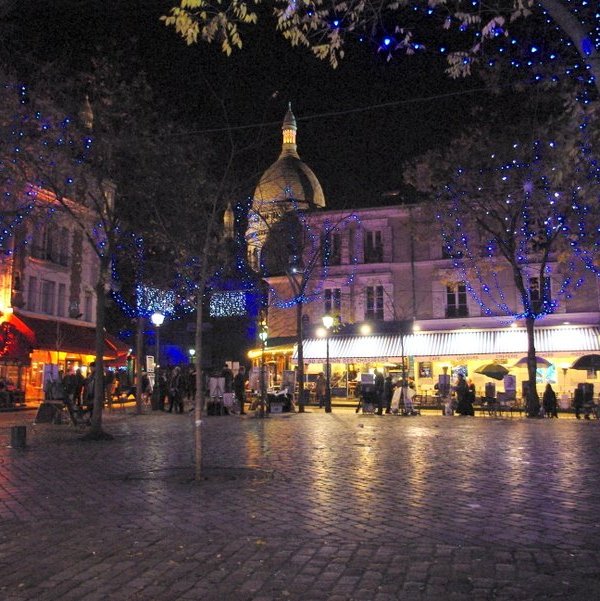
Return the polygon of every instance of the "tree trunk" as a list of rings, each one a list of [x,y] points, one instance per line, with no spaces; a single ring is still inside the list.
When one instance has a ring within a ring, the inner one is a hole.
[[[136,362],[135,379],[134,383],[136,392],[135,399],[136,397],[136,413],[141,415],[143,406],[142,399],[142,364],[144,357],[143,341],[144,317],[138,316],[136,319]]]
[[[529,383],[526,401],[526,413],[528,417],[537,417],[540,409],[540,403],[537,391],[536,380],[537,371],[536,352],[534,338],[534,333],[535,319],[530,316],[525,319],[526,324],[528,344],[527,360],[528,376]]]
[[[102,439],[112,439],[112,436],[102,431],[102,418],[105,395],[104,388],[104,363],[103,359],[105,344],[104,332],[105,326],[106,300],[106,283],[108,279],[110,260],[107,254],[100,257],[99,272],[98,279],[96,285],[96,301],[95,366],[94,398],[90,432],[84,437],[87,439],[97,440]]]
[[[196,390],[194,402],[194,466],[195,464],[194,476],[196,480],[200,480],[202,476],[202,418],[205,406],[204,381],[202,370],[202,359],[203,353],[202,349],[203,297],[202,286],[197,295],[196,323],[195,340],[195,362],[196,374],[195,378],[196,384]]]
[[[298,302],[296,306],[296,325],[297,347],[297,357],[298,367],[296,377],[297,375],[298,389],[298,406],[301,413],[305,411],[304,402],[304,370],[303,347],[303,326],[302,322],[303,306],[301,302]]]

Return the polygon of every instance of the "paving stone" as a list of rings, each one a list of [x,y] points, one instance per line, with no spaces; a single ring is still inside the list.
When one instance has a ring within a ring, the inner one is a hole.
[[[371,421],[350,411],[336,410],[329,415],[315,411],[282,419],[206,418],[203,428],[204,479],[194,482],[192,417],[155,413],[136,416],[117,411],[105,417],[105,428],[115,436],[113,442],[83,443],[80,432],[67,425],[31,425],[33,414],[0,414],[0,600],[5,601],[260,601],[457,600],[571,600],[600,598],[600,522],[600,494],[589,466],[600,464],[600,422],[480,418],[469,421],[430,415],[408,420],[391,416]],[[27,449],[7,449],[12,424],[28,426]]]

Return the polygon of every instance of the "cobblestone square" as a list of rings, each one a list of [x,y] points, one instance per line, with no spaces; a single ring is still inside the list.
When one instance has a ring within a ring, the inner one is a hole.
[[[335,408],[333,414],[314,412],[259,418],[209,417],[203,421],[204,478],[193,480],[193,416],[155,413],[138,416],[118,410],[105,416],[105,427],[116,439],[106,442],[80,442],[80,432],[68,425],[32,425],[33,412],[0,415],[0,600],[9,601],[331,600],[485,600],[600,599],[600,488],[598,484],[600,421],[487,418],[366,416]],[[27,425],[27,448],[9,448],[12,425]]]

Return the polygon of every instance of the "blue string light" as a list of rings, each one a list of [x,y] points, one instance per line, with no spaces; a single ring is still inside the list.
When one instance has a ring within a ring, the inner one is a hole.
[[[589,142],[585,136],[579,146],[579,156],[572,159],[571,183],[566,185],[560,168],[568,151],[554,140],[538,140],[532,146],[532,160],[518,156],[497,166],[473,171],[463,168],[457,169],[453,182],[446,187],[439,200],[449,201],[450,212],[438,215],[446,251],[465,282],[468,291],[486,316],[505,315],[513,319],[530,318],[538,319],[555,312],[563,301],[572,298],[572,293],[583,285],[580,264],[599,277],[598,253],[600,241],[598,224],[592,218],[592,209],[600,200],[600,171]],[[504,293],[503,276],[515,277],[504,255],[509,255],[520,270],[524,290],[531,291],[531,278],[535,278],[539,286],[539,298],[532,298],[530,293],[524,297],[521,312],[511,306]],[[488,195],[487,206],[479,205],[475,210],[481,211],[481,218],[475,217],[480,234],[487,233],[487,238],[472,231],[473,221],[465,217],[466,211],[473,210],[472,182],[477,182],[477,192],[482,198]],[[584,121],[580,128],[581,132],[589,129],[589,121]],[[516,143],[512,149],[522,153],[526,152]],[[504,271],[498,267],[506,260]],[[551,281],[558,287],[551,290]],[[555,262],[559,254],[562,261]]]

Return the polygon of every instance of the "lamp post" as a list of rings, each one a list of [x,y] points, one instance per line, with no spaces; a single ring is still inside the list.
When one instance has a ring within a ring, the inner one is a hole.
[[[155,312],[151,315],[150,319],[155,328],[155,349],[154,378],[151,401],[152,410],[162,410],[159,385],[159,375],[158,371],[159,365],[160,344],[159,337],[160,326],[163,324],[165,317],[161,312]]]
[[[155,363],[155,374],[159,365],[160,341],[159,335],[160,327],[164,322],[165,317],[162,313],[158,312],[154,312],[151,316],[151,321],[155,327],[155,352],[156,356]]]
[[[326,387],[325,410],[326,413],[330,413],[332,409],[331,406],[331,379],[330,366],[329,343],[329,332],[334,322],[334,318],[329,315],[324,315],[322,321],[325,329],[326,351]]]
[[[261,359],[260,382],[260,403],[259,418],[265,418],[266,394],[266,384],[265,361],[265,348],[268,337],[268,327],[264,318],[260,322],[258,335],[261,342]]]
[[[196,353],[195,348],[190,348],[188,351],[188,352],[190,356],[190,364],[194,364],[195,354]]]

